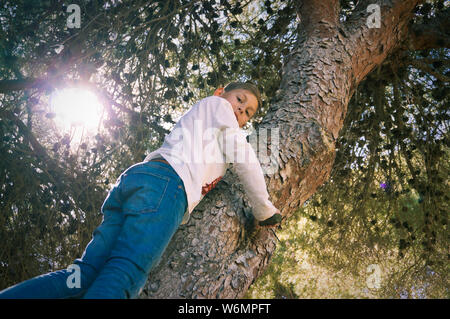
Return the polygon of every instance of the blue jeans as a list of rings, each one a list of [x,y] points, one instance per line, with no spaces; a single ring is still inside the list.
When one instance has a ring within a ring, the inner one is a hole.
[[[182,218],[187,207],[187,201],[183,182],[170,165],[155,161],[135,164],[122,173],[102,205],[103,221],[95,230],[92,239],[87,246],[81,258],[75,260],[73,265],[65,269],[38,276],[0,291],[0,298],[136,298],[140,290],[145,284],[151,269],[156,265],[181,222]]]

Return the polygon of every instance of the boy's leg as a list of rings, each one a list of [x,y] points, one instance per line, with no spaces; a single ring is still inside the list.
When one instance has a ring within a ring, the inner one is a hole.
[[[95,279],[110,253],[112,248],[119,233],[123,220],[123,215],[120,209],[120,204],[118,190],[118,184],[116,184],[109,193],[102,206],[103,218],[103,222],[94,231],[92,239],[87,246],[81,258],[75,261],[72,267],[38,276],[25,281],[8,288],[0,292],[0,298],[9,298],[13,299],[26,298],[77,298],[82,296]]]
[[[157,162],[148,162],[133,167],[125,173],[121,186],[122,208],[125,219],[121,231],[105,265],[96,279],[83,298],[135,298],[145,283],[151,269],[160,258],[174,233],[180,224],[187,205],[186,195],[184,189],[183,182],[171,167],[165,164]]]
[[[0,291],[0,299],[49,299],[72,298],[81,298],[87,289],[80,289],[87,286],[86,278],[95,278],[96,273],[90,273],[91,269],[80,269],[80,287],[81,288],[76,287],[76,280],[72,280],[71,276],[76,276],[73,270],[64,269],[62,270],[52,272],[32,278]],[[75,283],[75,287],[71,288],[73,282]]]

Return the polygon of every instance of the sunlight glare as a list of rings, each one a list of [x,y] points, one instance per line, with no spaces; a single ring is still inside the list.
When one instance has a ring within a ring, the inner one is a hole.
[[[54,92],[51,97],[50,103],[52,110],[55,114],[55,121],[58,121],[64,131],[74,126],[81,126],[88,130],[96,130],[101,119],[103,108],[95,94],[88,90],[77,88],[67,88]]]

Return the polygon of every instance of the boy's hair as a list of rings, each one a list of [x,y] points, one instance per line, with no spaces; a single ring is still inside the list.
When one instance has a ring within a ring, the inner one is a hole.
[[[256,97],[258,104],[258,110],[260,109],[262,105],[262,101],[260,92],[256,85],[253,84],[249,82],[231,82],[225,86],[224,91],[228,92],[237,89],[242,89],[246,90],[250,92]]]

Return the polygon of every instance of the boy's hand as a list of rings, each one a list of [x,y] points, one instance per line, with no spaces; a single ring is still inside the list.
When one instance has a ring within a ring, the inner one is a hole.
[[[268,227],[275,226],[281,222],[282,220],[282,215],[278,213],[276,213],[269,218],[265,220],[259,222],[259,225],[262,226]]]

